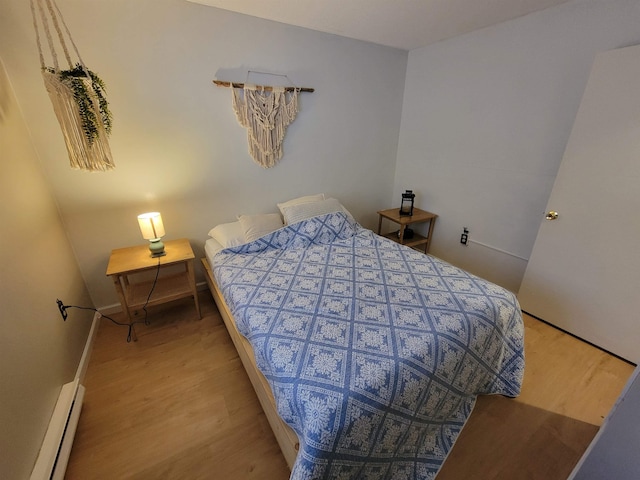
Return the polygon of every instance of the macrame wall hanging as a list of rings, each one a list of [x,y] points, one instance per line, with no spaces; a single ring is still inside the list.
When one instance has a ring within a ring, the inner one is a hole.
[[[115,168],[107,138],[111,130],[112,119],[104,93],[104,84],[98,76],[87,68],[82,60],[68,28],[54,0],[31,0],[31,10],[39,54],[43,80],[62,131],[72,168],[90,171],[105,171]],[[70,69],[61,70],[59,64],[55,45],[51,30],[51,24],[55,30],[60,45]],[[40,35],[40,27],[44,32],[53,64],[46,67]],[[78,59],[75,65],[72,61],[61,26],[63,26],[67,37],[72,46]]]
[[[313,92],[315,89],[290,86],[263,86],[246,83],[236,83],[214,80],[215,85],[232,88],[232,106],[238,121],[247,131],[248,147],[249,153],[256,163],[265,168],[272,168],[283,155],[283,142],[287,127],[293,122],[298,112],[298,93],[303,92]]]

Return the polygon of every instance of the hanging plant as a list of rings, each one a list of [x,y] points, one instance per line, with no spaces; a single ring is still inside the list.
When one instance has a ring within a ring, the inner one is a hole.
[[[77,169],[88,171],[107,171],[115,168],[108,140],[112,125],[112,118],[105,95],[105,84],[96,74],[87,69],[73,40],[61,13],[54,0],[30,0],[30,5],[44,84],[51,100],[54,112],[61,128],[71,167]],[[69,70],[60,70],[56,45],[52,40],[52,28],[56,33]],[[47,66],[45,62],[45,54],[41,40],[40,27],[46,35],[53,66]],[[72,60],[65,36],[65,32],[77,58],[77,62]],[[63,32],[61,26],[65,27]]]
[[[78,63],[73,69],[57,71],[57,74],[61,82],[65,84],[73,93],[74,99],[78,105],[83,131],[90,146],[97,139],[99,132],[99,124],[93,106],[93,94],[97,98],[101,120],[107,134],[111,134],[112,120],[112,115],[108,107],[108,103],[105,96],[105,85],[101,78],[96,74],[90,70],[84,68]],[[82,79],[87,79],[87,71],[90,77],[90,87],[88,82]],[[51,73],[56,73],[52,68],[46,68]]]

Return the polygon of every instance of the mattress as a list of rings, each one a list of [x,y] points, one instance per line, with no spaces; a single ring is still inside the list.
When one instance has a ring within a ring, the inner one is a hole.
[[[213,259],[217,253],[223,250],[224,248],[218,241],[212,238],[208,238],[205,242],[204,248],[205,252],[205,256],[210,266],[214,265]]]

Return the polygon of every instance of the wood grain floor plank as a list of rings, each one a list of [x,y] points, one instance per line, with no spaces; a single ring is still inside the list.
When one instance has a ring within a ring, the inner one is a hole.
[[[166,479],[285,480],[290,475],[288,469],[217,310],[208,292],[201,292],[202,319],[198,319],[191,301],[150,309],[149,324],[136,326],[138,342],[126,343],[126,329],[102,320],[85,381],[86,395],[65,479],[72,480],[112,479]],[[525,317],[526,337],[526,367],[522,395],[516,399],[493,396],[479,398],[473,413],[439,475],[438,480],[478,479],[482,480],[505,479],[564,480],[588,445],[631,374],[632,366],[530,317]]]

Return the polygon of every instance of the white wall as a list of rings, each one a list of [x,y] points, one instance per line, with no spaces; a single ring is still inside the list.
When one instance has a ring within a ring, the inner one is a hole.
[[[638,455],[638,446],[640,442],[640,391],[640,383],[639,368],[636,368],[628,383],[591,444],[577,465],[568,480],[596,480],[600,479],[633,480],[640,478],[640,459]]]
[[[200,257],[208,230],[216,223],[233,220],[237,214],[276,211],[275,203],[303,194],[323,192],[339,198],[364,226],[374,227],[377,209],[387,208],[391,200],[407,57],[406,52],[245,16],[180,0],[61,0],[57,1],[87,66],[105,79],[115,127],[110,142],[117,167],[113,172],[92,174],[70,170],[61,134],[41,80],[28,3],[21,0],[4,0],[0,17],[0,50],[59,205],[63,219],[94,302],[100,307],[117,303],[113,286],[105,274],[110,249],[142,243],[135,215],[152,209],[161,211],[167,232],[166,239],[188,237]],[[283,158],[275,168],[265,170],[253,163],[247,152],[246,131],[239,126],[232,111],[230,90],[213,86],[212,79],[244,81],[247,69],[287,74],[296,84],[316,88],[316,93],[301,95],[299,116],[287,131]]]
[[[578,0],[410,52],[393,197],[399,199],[402,191],[413,187],[418,206],[439,214],[431,249],[432,253],[517,292],[539,227],[550,191],[569,136],[595,54],[600,51],[640,43],[640,3],[636,0]],[[504,253],[472,243],[464,248],[459,242],[463,227],[470,228],[470,239],[509,253]]]
[[[67,304],[91,306],[91,302],[76,262],[48,184],[43,176],[31,139],[0,57],[0,159],[3,169],[0,178],[0,264],[2,268],[0,275],[0,411],[0,479],[18,479],[29,478],[62,385],[73,380],[92,321],[93,312],[70,309],[68,320],[63,321],[56,305],[57,297]]]

